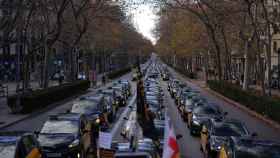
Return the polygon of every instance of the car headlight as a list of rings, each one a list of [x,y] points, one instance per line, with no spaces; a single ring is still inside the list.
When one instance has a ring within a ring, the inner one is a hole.
[[[212,143],[210,148],[212,149],[210,150],[219,151],[221,148],[221,146],[217,144],[213,143]]]
[[[77,139],[76,139],[67,147],[72,148],[77,147],[80,143],[81,142]]]

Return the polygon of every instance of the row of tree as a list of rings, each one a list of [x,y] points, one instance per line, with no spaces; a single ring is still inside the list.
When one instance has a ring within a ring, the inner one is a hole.
[[[262,88],[262,93],[266,95],[266,87],[270,94],[271,74],[271,53],[277,51],[272,48],[273,36],[279,33],[280,11],[280,2],[272,0],[194,0],[177,0],[171,1],[159,0],[162,7],[156,33],[158,38],[157,49],[164,56],[170,58],[170,56],[182,59],[189,63],[191,57],[196,56],[203,56],[203,67],[205,71],[206,79],[208,79],[208,73],[211,65],[213,67],[218,80],[233,80],[234,76],[232,75],[234,62],[233,58],[238,54],[243,61],[244,65],[244,69],[239,80],[242,80],[243,89],[247,91],[250,80],[250,75],[255,74],[257,80],[260,84]]]
[[[63,68],[67,78],[70,82],[76,80],[78,71],[79,57],[79,53],[88,54],[99,57],[99,61],[104,58],[105,62],[108,57],[115,53],[120,52],[132,55],[136,53],[146,54],[150,52],[153,47],[151,43],[140,34],[136,30],[131,23],[130,17],[126,15],[121,3],[109,0],[18,0],[0,0],[2,15],[0,21],[0,31],[2,35],[0,42],[1,49],[16,43],[17,71],[17,82],[23,81],[23,89],[28,88],[30,79],[32,63],[35,63],[35,71],[39,72],[39,79],[43,88],[48,87],[50,76],[50,72],[51,58],[64,52],[64,59],[66,64]],[[87,66],[92,68],[92,65]],[[83,55],[86,57],[89,55]]]

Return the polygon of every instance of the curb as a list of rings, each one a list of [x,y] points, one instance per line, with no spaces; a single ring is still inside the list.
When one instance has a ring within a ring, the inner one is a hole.
[[[208,87],[206,88],[202,88],[211,94],[214,95],[219,98],[223,100],[231,105],[232,105],[243,111],[256,118],[263,121],[264,122],[270,126],[278,130],[280,130],[280,124],[254,111],[241,104],[230,99],[226,97],[215,91],[214,91]]]
[[[4,129],[20,122],[28,119],[39,115],[55,108],[56,107],[57,107],[74,99],[81,95],[88,93],[88,91],[84,91],[84,92],[77,94],[71,97],[65,99],[61,101],[57,102],[53,104],[51,104],[45,108],[41,109],[42,110],[35,111],[24,117],[20,119],[10,123],[4,125],[0,127],[0,131],[2,129]]]

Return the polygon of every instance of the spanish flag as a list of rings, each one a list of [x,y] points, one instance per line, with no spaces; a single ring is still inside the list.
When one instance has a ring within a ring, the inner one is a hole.
[[[180,156],[179,152],[179,148],[176,138],[175,132],[173,127],[170,122],[170,121],[166,116],[165,135],[165,139],[163,153],[163,158],[179,158]]]

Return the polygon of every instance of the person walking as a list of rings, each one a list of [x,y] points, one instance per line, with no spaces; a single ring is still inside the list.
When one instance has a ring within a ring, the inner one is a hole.
[[[105,85],[106,83],[106,78],[105,73],[102,77],[102,84]]]

